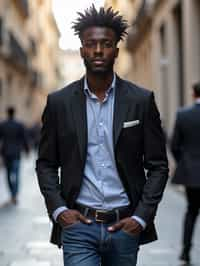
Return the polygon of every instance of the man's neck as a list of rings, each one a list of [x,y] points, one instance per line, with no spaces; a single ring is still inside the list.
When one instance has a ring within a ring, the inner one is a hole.
[[[105,93],[109,88],[111,85],[113,80],[114,74],[113,72],[101,74],[96,74],[87,72],[86,76],[87,78],[87,82],[89,87],[92,92],[98,96],[100,96],[105,95]]]

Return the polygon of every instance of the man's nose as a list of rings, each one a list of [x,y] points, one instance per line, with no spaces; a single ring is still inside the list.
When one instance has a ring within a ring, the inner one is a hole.
[[[99,43],[97,43],[95,49],[95,53],[102,53],[103,52],[102,45]]]

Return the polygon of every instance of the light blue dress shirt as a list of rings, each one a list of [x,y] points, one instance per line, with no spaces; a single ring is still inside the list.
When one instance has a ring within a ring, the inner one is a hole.
[[[106,92],[103,102],[100,102],[97,96],[93,93],[90,90],[87,83],[87,79],[84,80],[84,91],[86,96],[87,112],[88,138],[87,154],[82,184],[79,195],[76,202],[92,208],[104,210],[111,210],[111,209],[129,205],[130,203],[126,192],[120,178],[116,166],[113,145],[113,121],[114,107],[115,91],[116,75],[114,75],[113,81],[110,87]],[[63,206],[55,210],[53,214],[54,219],[56,220],[58,215],[67,208]],[[132,217],[139,222],[144,228],[146,224],[140,217],[134,216]]]

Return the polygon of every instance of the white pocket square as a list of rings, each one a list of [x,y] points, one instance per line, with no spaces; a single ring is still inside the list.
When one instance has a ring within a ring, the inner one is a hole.
[[[133,121],[124,122],[123,124],[123,128],[126,128],[135,126],[139,124],[141,122],[138,120],[135,120]]]

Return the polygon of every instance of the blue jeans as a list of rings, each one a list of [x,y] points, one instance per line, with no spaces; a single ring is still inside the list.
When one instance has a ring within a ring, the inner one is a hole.
[[[20,159],[12,158],[5,158],[5,165],[7,173],[7,178],[9,189],[11,193],[12,197],[16,197],[18,193],[19,183],[19,175]]]
[[[131,266],[135,266],[137,262],[137,255],[139,248],[139,235],[133,235],[121,230],[114,232],[110,233],[107,229],[111,224],[105,224],[93,222],[93,223],[88,225],[78,222],[68,227],[62,229],[62,239],[64,262],[64,266]]]

